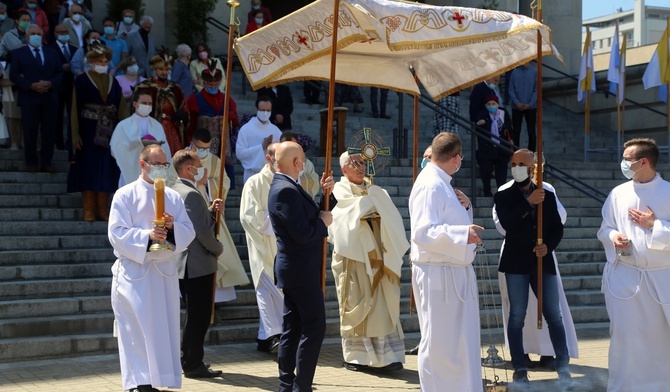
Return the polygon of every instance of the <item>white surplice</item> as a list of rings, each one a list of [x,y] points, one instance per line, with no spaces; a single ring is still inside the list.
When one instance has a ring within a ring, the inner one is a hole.
[[[166,155],[168,162],[172,163],[172,155],[170,151],[162,125],[157,121],[149,116],[144,120],[135,113],[126,119],[118,123],[113,132],[110,142],[110,146],[111,154],[115,159],[121,173],[119,180],[119,188],[135,180],[140,176],[141,172],[139,165],[139,160],[140,154],[144,147],[142,141],[142,137],[148,134],[152,136],[158,141],[164,142],[161,146]],[[144,131],[138,122],[146,122],[147,126]]]
[[[529,286],[528,304],[523,331],[523,345],[525,352],[546,356],[555,356],[546,321],[543,317],[543,329],[537,329],[537,298]],[[569,355],[573,358],[578,358],[578,343],[574,324],[562,283],[561,277],[555,252],[552,252],[555,265],[560,308],[566,336]],[[510,306],[505,277],[504,273],[498,271],[499,284],[502,302],[503,322],[505,338],[507,343],[507,326]],[[553,186],[547,182],[543,182],[543,188],[554,193],[561,222],[565,224],[567,217],[567,212],[560,202]],[[492,212],[496,228],[504,237],[505,231],[499,221],[495,205]],[[502,191],[513,185],[514,179],[500,187],[497,191]],[[500,250],[500,256],[502,256],[504,245],[504,240]]]
[[[264,166],[267,163],[265,159],[265,152],[262,147],[263,139],[271,135],[273,136],[272,142],[279,142],[282,132],[275,125],[268,121],[264,124],[259,121],[257,117],[253,117],[245,124],[241,128],[238,134],[238,138],[236,143],[235,152],[244,169],[244,183],[253,175],[259,172]]]
[[[337,202],[332,212],[334,221],[328,228],[330,241],[333,245],[332,267],[339,303],[344,362],[377,367],[384,366],[396,362],[404,362],[403,330],[400,321],[400,275],[403,262],[402,258],[409,247],[401,215],[386,192],[378,186],[366,183],[359,186],[342,177],[332,190]]]
[[[150,230],[155,226],[151,221],[155,218],[155,193],[153,185],[140,178],[120,189],[113,196],[108,226],[108,237],[117,259],[112,268],[113,278],[111,293],[112,305],[115,317],[115,333],[118,338],[120,365],[124,391],[146,383],[156,387],[180,388],[181,384],[180,341],[180,311],[178,277],[173,256],[185,250],[195,237],[195,232],[179,194],[169,188],[165,188],[165,211],[174,216],[173,232],[176,244],[171,244],[172,249],[152,252],[148,251]]]
[[[670,250],[670,184],[658,175],[651,181],[643,184],[632,180],[618,186],[612,190],[602,209],[603,220],[598,236],[606,250],[607,262],[603,275],[602,287],[610,320],[610,335],[608,392],[657,392],[669,390],[670,380],[666,366],[670,345]],[[646,212],[648,206],[655,214],[653,229],[649,230],[634,224],[628,216],[629,209],[637,209]],[[612,240],[619,232],[631,240],[627,255],[618,255]]]
[[[283,295],[274,284],[274,261],[277,251],[276,240],[268,214],[268,199],[270,187],[274,174],[267,165],[262,168],[260,172],[251,176],[245,183],[242,191],[240,209],[240,220],[245,232],[247,244],[249,263],[253,282],[256,289],[257,300],[260,316],[260,325],[258,339],[263,340],[281,333],[283,316]],[[277,301],[277,298],[282,298],[282,301]],[[263,275],[268,278],[262,280]]]
[[[480,392],[482,388],[482,375],[480,351],[480,326],[477,282],[472,264],[475,257],[475,244],[467,244],[469,228],[472,223],[472,209],[466,210],[459,202],[456,194],[450,183],[452,177],[431,162],[420,172],[410,194],[409,207],[411,222],[411,242],[412,280],[421,332],[418,357],[418,369],[422,392],[441,392],[446,390],[464,392]]]

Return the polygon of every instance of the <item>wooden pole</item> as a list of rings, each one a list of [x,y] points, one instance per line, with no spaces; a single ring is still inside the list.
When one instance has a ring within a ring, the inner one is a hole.
[[[228,0],[227,5],[231,8],[230,13],[230,17],[228,37],[228,48],[226,72],[226,81],[224,99],[224,108],[222,124],[220,152],[218,190],[217,198],[222,198],[223,192],[223,188],[224,168],[226,156],[226,149],[229,131],[229,102],[232,71],[233,44],[234,38],[235,14],[235,9],[240,3],[234,0]],[[219,224],[221,217],[221,211],[216,211],[216,219],[215,232],[218,237],[219,231]]]
[[[543,185],[543,147],[542,120],[542,35],[538,28],[537,35],[537,64],[538,68],[537,77],[537,149],[536,147],[537,156],[536,185],[538,189],[542,189]],[[543,288],[542,284],[543,270],[543,257],[537,257],[537,288],[536,292],[537,298],[537,328],[542,330]],[[537,229],[537,245],[543,245],[543,239],[542,202],[536,205]],[[538,10],[539,21],[541,19],[541,10]]]
[[[335,85],[336,63],[337,43],[339,20],[339,10],[340,0],[334,0],[334,6],[332,28],[333,30],[331,48],[330,76],[329,83],[328,106],[326,132],[325,165],[325,173],[329,174],[331,170],[332,156],[332,139],[334,114],[333,110],[335,103]],[[328,247],[327,238],[324,238],[323,245],[321,284],[322,290],[325,297],[327,258]],[[329,211],[329,201],[330,191],[323,192],[325,210]]]

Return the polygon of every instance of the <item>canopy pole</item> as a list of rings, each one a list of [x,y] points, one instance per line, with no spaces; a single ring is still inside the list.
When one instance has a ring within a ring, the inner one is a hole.
[[[327,119],[326,131],[325,166],[324,172],[330,176],[332,159],[332,138],[334,114],[333,110],[335,102],[335,78],[336,66],[337,42],[339,23],[339,10],[340,0],[334,0],[334,6],[332,27],[333,31],[332,36],[330,70]],[[327,258],[328,247],[327,238],[324,238],[323,243],[322,268],[321,275],[321,286],[325,298]],[[330,210],[329,203],[330,190],[323,192],[324,201],[323,205],[326,211]]]
[[[543,156],[542,111],[542,37],[541,32],[538,28],[537,33],[537,62],[538,66],[537,79],[537,145],[536,150],[537,154],[536,185],[538,189],[543,189],[543,165],[544,161]],[[536,293],[537,299],[537,329],[542,329],[543,319],[542,313],[543,289],[543,257],[537,257],[537,289]],[[543,228],[542,203],[538,203],[536,207],[537,227],[537,245],[543,245]],[[539,20],[541,20],[541,8],[538,12]]]
[[[235,0],[228,0],[227,4],[230,8],[230,18],[228,36],[228,51],[226,71],[226,82],[224,98],[224,110],[222,124],[220,154],[218,188],[218,193],[217,198],[223,198],[223,183],[226,155],[226,151],[229,129],[229,100],[232,69],[232,59],[234,35],[235,17],[235,8],[239,6],[239,2]],[[216,215],[215,234],[218,238],[220,229],[221,211],[216,211]],[[210,323],[213,326],[215,319],[215,301],[212,299],[212,305]],[[217,275],[216,270],[213,276],[214,280],[212,298],[215,298]]]

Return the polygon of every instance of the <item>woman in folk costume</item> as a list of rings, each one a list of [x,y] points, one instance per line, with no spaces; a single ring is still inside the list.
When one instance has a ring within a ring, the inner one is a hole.
[[[185,136],[185,142],[187,146],[190,142],[196,129],[203,128],[209,130],[211,137],[211,142],[210,153],[220,158],[222,155],[220,151],[221,141],[222,124],[224,111],[224,100],[225,96],[220,89],[220,84],[223,77],[223,72],[217,67],[219,60],[211,60],[208,68],[201,72],[201,79],[204,87],[195,94],[192,94],[187,101],[188,109],[191,121]],[[234,174],[231,150],[230,138],[226,144],[225,163],[226,170],[231,180],[231,189],[234,189]],[[236,110],[236,103],[230,96],[229,103],[229,122],[230,126],[229,130],[238,126],[239,122]]]
[[[175,83],[168,79],[171,67],[172,59],[168,54],[163,54],[152,57],[149,63],[155,77],[138,84],[136,88],[147,88],[151,91],[153,100],[153,108],[151,116],[161,123],[165,133],[170,150],[176,152],[183,148],[184,144],[184,134],[189,122],[189,118],[183,93],[180,87]]]
[[[116,191],[120,172],[110,150],[110,140],[117,123],[129,116],[128,107],[123,97],[121,87],[114,77],[107,73],[108,63],[112,56],[111,50],[101,45],[94,45],[85,57],[91,65],[91,69],[75,78],[71,118],[72,138],[72,146],[75,153],[75,162],[71,164],[68,180],[68,192],[82,192],[84,205],[84,221],[94,221],[97,216],[104,221],[108,220],[108,194]]]

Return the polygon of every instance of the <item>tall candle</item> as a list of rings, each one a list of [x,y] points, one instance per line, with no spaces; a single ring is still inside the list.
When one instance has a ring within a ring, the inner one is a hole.
[[[164,219],[163,214],[165,210],[165,179],[156,179],[154,182],[156,210],[156,220],[163,221]]]

